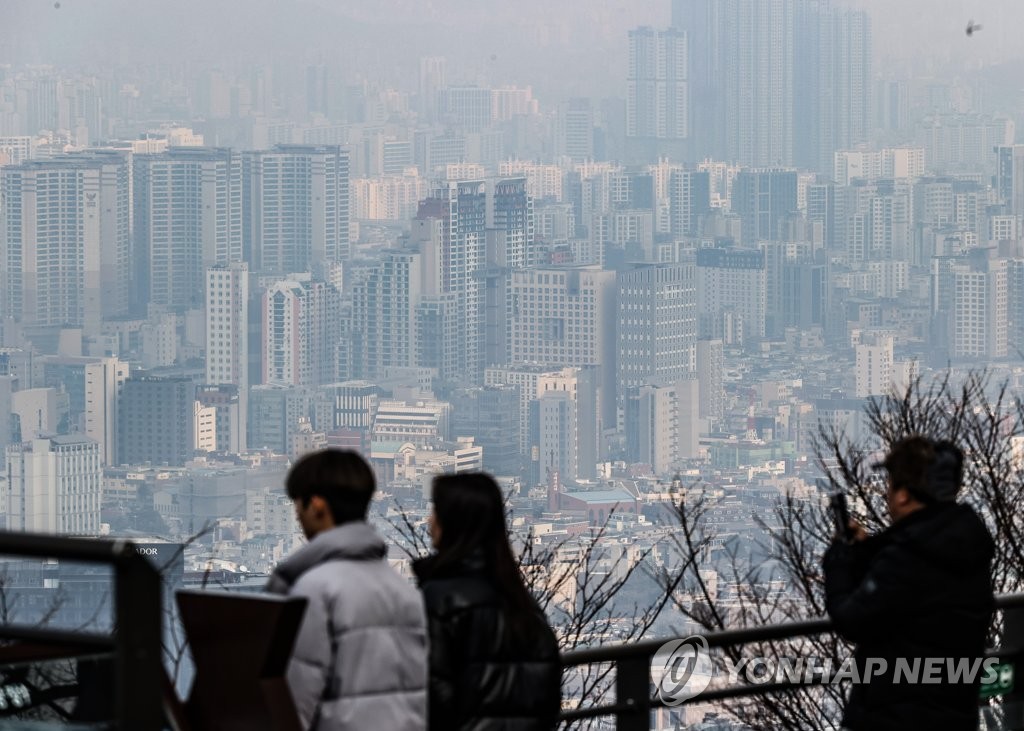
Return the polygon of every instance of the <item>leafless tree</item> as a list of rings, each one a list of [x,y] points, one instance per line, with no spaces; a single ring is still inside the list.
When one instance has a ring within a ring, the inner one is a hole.
[[[1004,383],[994,385],[986,372],[972,372],[956,383],[949,374],[927,381],[916,379],[906,389],[867,401],[861,438],[851,438],[846,430],[822,426],[813,445],[819,464],[831,488],[849,495],[852,515],[872,533],[888,525],[884,504],[884,486],[870,466],[898,439],[915,434],[954,441],[966,451],[965,486],[960,498],[974,506],[985,520],[997,544],[992,576],[996,592],[1019,591],[1024,561],[1024,480],[1014,446],[1024,432],[1024,407]],[[754,562],[741,555],[739,542],[728,543],[707,519],[708,503],[698,485],[685,489],[674,514],[679,527],[673,539],[683,562],[683,579],[663,575],[662,586],[675,581],[674,606],[706,632],[752,627],[772,623],[825,616],[824,592],[821,560],[834,531],[825,495],[813,492],[809,495],[781,494],[768,516],[751,516],[761,535],[754,548],[764,560]],[[723,703],[723,708],[742,725],[755,729],[836,729],[846,687],[828,684],[802,686],[788,692]],[[812,657],[837,668],[852,649],[832,634],[726,648],[715,659],[721,669],[749,658]],[[708,567],[716,572],[714,586],[705,574]],[[998,640],[999,624],[994,624],[992,640]]]

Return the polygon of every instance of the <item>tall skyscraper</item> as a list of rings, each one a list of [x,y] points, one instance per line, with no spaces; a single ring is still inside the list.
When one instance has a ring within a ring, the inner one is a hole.
[[[697,456],[699,418],[695,412],[698,399],[698,382],[690,377],[676,382],[657,385],[647,385],[637,388],[630,389],[624,405],[627,442],[627,457],[633,462],[650,465],[656,475],[665,475],[678,466],[681,460]]]
[[[249,308],[250,300],[248,267],[243,261],[215,266],[207,269],[206,298],[206,383],[213,386],[232,385],[237,388],[239,419],[242,425],[246,424],[249,383]],[[240,431],[241,449],[245,449],[244,426]],[[226,449],[228,442],[220,440],[222,449]]]
[[[689,122],[687,72],[687,34],[676,29],[656,30],[650,27],[640,27],[629,32],[629,64],[627,78],[626,111],[626,136],[632,157],[652,163],[661,155],[672,155],[679,159],[684,153],[686,140],[689,135]]]
[[[906,180],[883,180],[871,181],[855,180],[853,184],[837,192],[837,224],[846,248],[845,254],[847,262],[889,260],[907,260],[911,252],[914,219],[912,188],[911,182]]]
[[[733,212],[741,216],[742,224],[741,234],[744,243],[753,244],[759,241],[779,239],[780,235],[780,226],[787,217],[797,214],[797,199],[798,177],[796,170],[768,169],[740,170],[734,179],[731,194],[731,204]]]
[[[996,161],[996,174],[993,183],[999,203],[1009,207],[1009,212],[1016,215],[1024,215],[1024,145],[1004,145],[995,147]]]
[[[834,152],[868,142],[872,127],[871,104],[872,95],[872,50],[870,21],[866,12],[832,6],[828,0],[802,0],[796,3],[794,49],[794,165],[827,174],[832,168]]]
[[[118,447],[118,459],[121,464],[136,465],[147,463],[158,465],[182,466],[194,456],[196,435],[196,386],[186,377],[158,377],[138,375],[128,379],[123,386],[119,406]]]
[[[416,326],[416,309],[423,295],[421,254],[415,251],[393,250],[382,253],[380,261],[353,287],[353,326],[359,338],[359,347],[355,353],[358,376],[373,380],[382,378],[387,368],[420,365],[416,360],[418,337]]]
[[[721,67],[722,59],[720,55],[722,28],[718,18],[723,5],[716,0],[672,0],[671,26],[687,34],[687,62],[689,101],[690,159],[697,161],[707,158],[725,159],[724,91]]]
[[[748,166],[787,166],[793,163],[794,61],[794,0],[722,0],[718,12],[721,62],[719,67],[724,109],[726,159]]]
[[[129,376],[129,364],[114,357],[106,357],[84,364],[85,409],[84,414],[84,434],[98,443],[103,465],[113,466],[119,464],[117,457],[119,408],[120,397],[124,384]]]
[[[536,247],[535,237],[533,201],[527,190],[527,179],[523,177],[507,177],[487,180],[486,192],[486,216],[485,223],[487,240],[486,249],[488,263],[504,267],[517,268],[533,267],[539,263],[539,252]]]
[[[719,423],[724,415],[725,398],[724,383],[724,354],[723,341],[716,339],[700,339],[697,343],[696,353],[697,367],[697,377],[699,384],[699,417],[712,420],[715,424]]]
[[[321,385],[334,380],[332,355],[339,318],[340,296],[335,287],[307,276],[275,282],[267,289],[262,298],[262,337],[263,383],[303,386]]]
[[[800,165],[826,173],[831,170],[833,151],[866,141],[870,126],[871,40],[870,25],[866,13],[831,6],[830,0],[672,0],[672,26],[686,33],[692,133],[691,160],[699,161],[708,156],[750,166]]]
[[[135,277],[143,297],[147,295],[149,304],[179,311],[203,307],[207,268],[214,265],[242,261],[241,166],[237,154],[228,149],[180,147],[155,155],[138,155],[134,160]]]
[[[244,183],[243,206],[245,213],[244,247],[247,259],[256,271],[283,275],[295,272],[308,272],[317,263],[347,261],[350,255],[349,220],[349,152],[337,146],[279,145],[271,150],[246,153],[243,158]]]
[[[482,371],[483,299],[482,281],[475,275],[485,267],[486,182],[478,181],[444,181],[433,193],[431,197],[421,202],[413,228],[413,237],[428,260],[427,280],[430,292],[436,289],[437,295],[450,295],[454,302],[445,315],[456,319],[453,330],[462,334],[463,346],[457,354],[452,377],[475,382]],[[427,222],[440,221],[439,227]]]
[[[102,318],[127,314],[130,243],[129,219],[130,193],[127,161],[121,154],[97,152],[67,155],[48,160],[0,167],[0,250],[3,254],[4,311],[26,326],[81,327],[90,335],[99,335]]]
[[[512,271],[509,288],[511,307],[507,335],[507,353],[511,364],[538,363],[579,367],[594,366],[597,370],[597,384],[600,391],[600,418],[605,428],[613,428],[616,423],[616,335],[606,324],[615,320],[615,273],[595,267],[564,267]]]
[[[586,98],[572,98],[560,105],[558,110],[557,125],[556,156],[565,156],[577,163],[594,158],[594,113],[591,100]]]
[[[99,445],[88,437],[72,435],[40,438],[7,448],[7,496],[6,529],[41,533],[99,535],[102,486],[102,469]]]
[[[541,482],[546,474],[557,471],[563,481],[594,480],[599,457],[600,423],[598,412],[600,399],[597,379],[599,368],[583,368],[566,368],[558,373],[541,375],[538,380],[538,396],[529,403],[530,478],[535,483]]]
[[[329,75],[327,67],[322,64],[307,66],[305,72],[306,111],[311,115],[327,115],[329,111]]]
[[[720,339],[727,344],[749,344],[765,337],[766,319],[766,276],[764,251],[724,248],[705,248],[697,251],[699,329],[701,337]]]
[[[520,434],[519,405],[519,389],[514,386],[485,386],[458,390],[453,397],[453,436],[473,435],[476,442],[484,448],[484,468],[496,475],[520,475],[522,465],[519,449]]]
[[[996,258],[990,249],[974,249],[965,257],[935,257],[932,261],[933,324],[936,337],[936,357],[944,356],[950,359],[970,362],[979,359],[997,359],[1006,357],[1009,352],[1010,324],[1010,268],[1008,260]]]
[[[618,388],[625,389],[654,383],[663,384],[683,379],[694,371],[697,330],[697,293],[695,265],[686,263],[645,266],[622,272],[618,275]]]
[[[418,94],[419,98],[419,110],[427,122],[436,120],[438,113],[438,94],[446,85],[446,60],[442,57],[424,57],[420,59]]]
[[[708,172],[677,169],[673,169],[669,175],[668,188],[670,232],[674,237],[695,236],[699,234],[701,218],[711,212],[710,191],[710,177]]]
[[[478,133],[490,127],[494,118],[493,93],[491,89],[472,86],[465,87],[448,87],[441,90],[439,96],[439,113],[442,119],[457,126],[461,131],[469,133]]]

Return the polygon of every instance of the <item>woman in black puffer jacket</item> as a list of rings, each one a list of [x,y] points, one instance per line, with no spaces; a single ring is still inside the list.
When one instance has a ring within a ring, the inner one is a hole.
[[[508,540],[502,494],[493,479],[484,473],[438,476],[433,483],[434,512],[431,518],[431,535],[437,553],[414,563],[427,610],[430,645],[429,720],[430,731],[546,731],[555,727],[560,706],[560,667],[557,641],[543,614],[523,582]]]

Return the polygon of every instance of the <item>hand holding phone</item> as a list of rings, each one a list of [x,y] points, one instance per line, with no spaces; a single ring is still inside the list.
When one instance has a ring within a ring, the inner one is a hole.
[[[846,497],[844,493],[840,491],[836,491],[831,494],[829,500],[830,508],[832,512],[837,534],[847,543],[852,542],[854,536],[854,532],[850,524],[850,519]]]

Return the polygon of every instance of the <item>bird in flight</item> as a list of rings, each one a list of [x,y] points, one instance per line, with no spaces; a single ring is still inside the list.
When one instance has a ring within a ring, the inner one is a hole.
[[[973,20],[969,20],[966,29],[966,33],[968,37],[972,36],[976,31],[981,31],[983,26],[979,24],[975,24]]]

